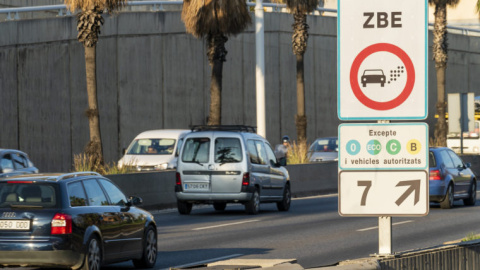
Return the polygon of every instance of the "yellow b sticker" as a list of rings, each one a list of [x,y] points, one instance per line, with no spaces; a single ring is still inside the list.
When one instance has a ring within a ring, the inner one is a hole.
[[[408,141],[406,149],[410,154],[414,155],[419,153],[421,149],[421,144],[418,140],[414,139]]]

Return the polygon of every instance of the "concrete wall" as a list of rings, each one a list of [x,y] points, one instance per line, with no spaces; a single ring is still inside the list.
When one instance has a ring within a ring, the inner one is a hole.
[[[193,124],[204,124],[208,115],[210,71],[206,58],[204,42],[186,33],[179,12],[130,12],[106,17],[97,48],[97,79],[101,127],[106,162],[118,161],[122,149],[141,131],[160,128],[186,128]],[[28,153],[41,171],[68,171],[72,169],[73,155],[81,153],[88,140],[88,123],[84,113],[87,103],[83,46],[76,40],[76,17],[51,18],[0,22],[0,122],[3,128],[0,134],[0,147],[21,149]],[[308,122],[307,137],[311,142],[317,137],[336,135],[339,122],[337,116],[336,17],[308,16],[310,36],[305,57],[306,110]],[[265,13],[265,26],[267,139],[273,144],[278,143],[284,134],[296,138],[295,120],[296,105],[295,60],[291,47],[293,15],[280,13]],[[230,38],[226,45],[228,51],[227,60],[224,64],[222,122],[226,124],[256,125],[255,80],[255,46],[254,27],[250,26],[243,34]],[[450,56],[446,82],[448,92],[474,92],[479,95],[480,37],[449,35]],[[433,131],[436,97],[436,85],[434,64],[429,60],[429,116],[427,120]]]
[[[167,171],[165,172],[141,173],[114,175],[108,175],[106,176],[118,185],[124,192],[128,196],[138,196],[142,198],[144,202],[143,207],[147,209],[163,209],[176,207],[176,199],[174,191],[176,177],[174,171]],[[301,197],[311,195],[337,193],[338,189],[338,185],[337,181],[338,177],[337,162],[329,162],[327,163],[288,165],[287,167],[290,176],[292,197]]]

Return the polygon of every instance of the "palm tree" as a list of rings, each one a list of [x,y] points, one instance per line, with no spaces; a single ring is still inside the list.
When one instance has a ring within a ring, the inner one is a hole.
[[[289,12],[293,14],[294,19],[292,41],[292,48],[296,58],[296,70],[297,92],[297,113],[296,117],[297,139],[300,144],[306,144],[307,118],[305,112],[305,94],[304,71],[304,55],[307,49],[308,31],[309,26],[306,21],[306,15],[316,9],[319,4],[319,0],[276,0],[276,2],[286,3]]]
[[[79,42],[83,44],[85,52],[86,78],[88,101],[88,108],[85,113],[89,120],[89,126],[90,140],[86,147],[85,152],[92,162],[92,170],[98,170],[102,168],[104,164],[103,151],[100,128],[99,114],[97,96],[96,73],[96,46],[100,29],[104,22],[102,15],[103,11],[111,12],[126,4],[126,0],[64,0],[67,7],[72,13],[77,9],[81,11],[77,16],[77,27],[78,33],[77,38]]]
[[[435,10],[434,15],[435,17],[433,35],[433,59],[435,60],[435,64],[437,79],[437,102],[436,106],[438,118],[435,128],[434,135],[434,141],[437,146],[446,146],[446,141],[447,129],[445,112],[446,114],[445,89],[445,81],[446,67],[448,58],[447,51],[448,46],[447,43],[447,33],[446,29],[447,23],[447,4],[453,7],[458,4],[460,0],[429,0],[429,4],[435,6]]]
[[[208,120],[208,125],[221,125],[221,101],[223,64],[226,60],[227,51],[225,45],[228,39],[227,36],[236,35],[243,31],[251,21],[251,18],[245,0],[184,0],[182,11],[182,20],[184,21],[187,32],[198,38],[205,38],[207,46],[207,54],[211,70],[210,99],[210,108]]]

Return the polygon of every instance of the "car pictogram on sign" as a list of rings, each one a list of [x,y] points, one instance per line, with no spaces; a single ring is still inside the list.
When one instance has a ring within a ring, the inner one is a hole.
[[[367,87],[367,83],[379,83],[383,88],[386,80],[386,76],[384,74],[382,69],[365,69],[361,78],[361,82],[363,87]]]

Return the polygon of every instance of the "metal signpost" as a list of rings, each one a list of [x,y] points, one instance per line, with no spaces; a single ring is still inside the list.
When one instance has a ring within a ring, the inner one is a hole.
[[[364,1],[352,0],[338,0],[338,18],[337,22],[338,50],[337,74],[338,82],[338,118],[343,121],[378,121],[380,124],[343,124],[339,126],[339,214],[343,216],[377,216],[379,220],[379,255],[391,255],[391,216],[426,216],[429,210],[428,175],[428,126],[424,123],[400,123],[390,124],[389,120],[421,120],[427,118],[428,60],[428,2],[415,0],[368,0]]]

